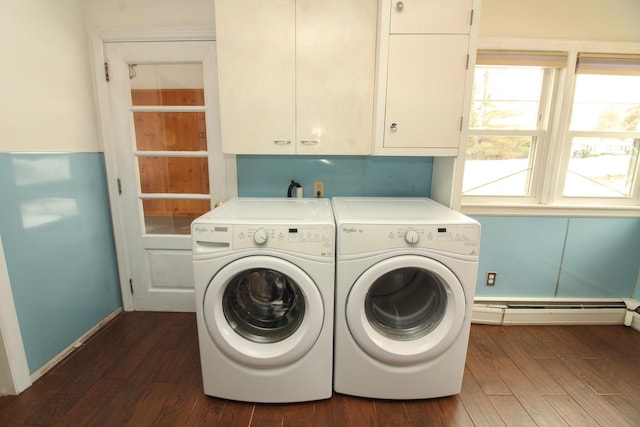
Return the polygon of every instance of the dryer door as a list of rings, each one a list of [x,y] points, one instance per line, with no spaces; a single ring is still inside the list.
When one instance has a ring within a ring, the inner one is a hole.
[[[250,256],[233,261],[224,267],[213,278],[205,291],[203,312],[208,331],[218,348],[236,362],[253,367],[275,367],[288,365],[300,358],[312,347],[319,335],[324,321],[324,310],[321,294],[310,276],[293,264],[278,258],[266,256]]]
[[[364,272],[354,284],[349,294],[346,305],[346,313],[349,329],[353,337],[361,348],[372,357],[387,364],[402,365],[413,364],[435,358],[446,350],[453,343],[461,329],[465,316],[465,295],[462,285],[454,273],[442,264],[434,260],[420,256],[407,255],[390,258],[376,264]]]

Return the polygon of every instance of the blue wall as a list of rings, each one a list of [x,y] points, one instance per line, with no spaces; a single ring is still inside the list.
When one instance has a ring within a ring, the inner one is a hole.
[[[639,296],[636,287],[640,265],[640,218],[567,218],[545,217],[500,217],[478,216],[477,220],[482,224],[482,237],[476,297],[520,297],[543,298],[561,297],[572,298],[625,297]],[[492,287],[485,286],[487,271],[494,271],[498,273],[496,285]]]
[[[483,227],[476,297],[571,298],[640,297],[638,271],[640,267],[640,218],[589,218],[477,216]],[[306,156],[237,156],[239,196],[266,197],[283,197],[292,178],[303,185],[305,197],[311,197],[314,180],[324,180],[326,197],[339,196],[430,196],[432,157]],[[487,271],[498,271],[497,285],[490,288],[485,285]]]
[[[114,310],[121,306],[121,301],[102,153],[80,154],[0,154],[0,227],[11,284],[30,370],[34,372]],[[477,292],[478,297],[520,297],[539,298],[562,297],[640,297],[638,270],[640,266],[640,218],[479,217],[483,228]],[[239,196],[268,197],[284,197],[290,180],[294,179],[304,185],[306,197],[311,197],[313,180],[324,180],[326,196],[430,196],[432,157],[303,156],[237,156]],[[486,271],[498,271],[497,286],[485,287]]]
[[[238,196],[249,197],[285,197],[291,179],[303,185],[305,197],[312,197],[314,180],[324,180],[325,197],[342,196],[403,196],[426,197],[430,195],[432,169],[433,161],[431,157],[383,157],[361,156],[237,156],[238,180]]]
[[[0,229],[12,290],[30,372],[37,370],[121,305],[121,299],[102,153],[83,153],[79,154],[0,154]]]

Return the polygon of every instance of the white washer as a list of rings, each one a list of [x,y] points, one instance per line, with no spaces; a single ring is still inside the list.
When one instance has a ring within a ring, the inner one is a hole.
[[[337,226],[334,379],[334,391],[357,396],[390,399],[420,399],[452,395],[460,392],[466,356],[477,273],[480,236],[480,223],[427,198],[333,198],[332,203]]]
[[[332,392],[333,315],[335,260],[335,228],[330,201],[326,199],[281,199],[237,198],[198,218],[192,224],[192,237],[197,321],[204,390],[205,394],[217,397],[250,402],[295,402],[329,398]]]

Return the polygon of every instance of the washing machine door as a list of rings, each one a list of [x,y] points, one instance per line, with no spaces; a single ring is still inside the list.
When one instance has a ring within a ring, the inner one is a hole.
[[[387,364],[400,365],[414,364],[435,358],[449,348],[460,332],[465,316],[465,295],[462,285],[454,273],[443,264],[427,257],[409,255],[390,258],[376,264],[364,272],[354,284],[348,296],[346,307],[347,322],[352,336],[361,348],[372,357]]]
[[[265,256],[250,256],[235,260],[224,267],[212,278],[206,290],[203,302],[204,319],[209,333],[218,348],[231,359],[241,364],[257,368],[287,366],[306,354],[318,338],[324,321],[324,311],[322,297],[315,283],[304,271],[295,265],[280,258]]]

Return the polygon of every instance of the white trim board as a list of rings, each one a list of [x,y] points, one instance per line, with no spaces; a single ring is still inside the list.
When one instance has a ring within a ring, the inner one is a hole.
[[[7,394],[17,394],[29,387],[32,383],[29,374],[29,369],[14,302],[1,239],[0,237],[0,395]]]
[[[629,313],[633,313],[633,321],[631,326],[640,331],[640,315],[631,311],[622,299],[590,300],[557,300],[541,299],[543,300],[493,301],[476,301],[473,308],[472,317],[472,323],[500,325],[587,325],[623,325]]]
[[[98,38],[103,42],[135,42],[176,41],[197,41],[216,40],[215,32],[209,27],[174,27],[172,28],[127,28],[103,31],[97,30],[91,31],[94,36]]]
[[[638,313],[633,313],[632,322],[630,326],[637,331],[640,332],[640,314]]]

